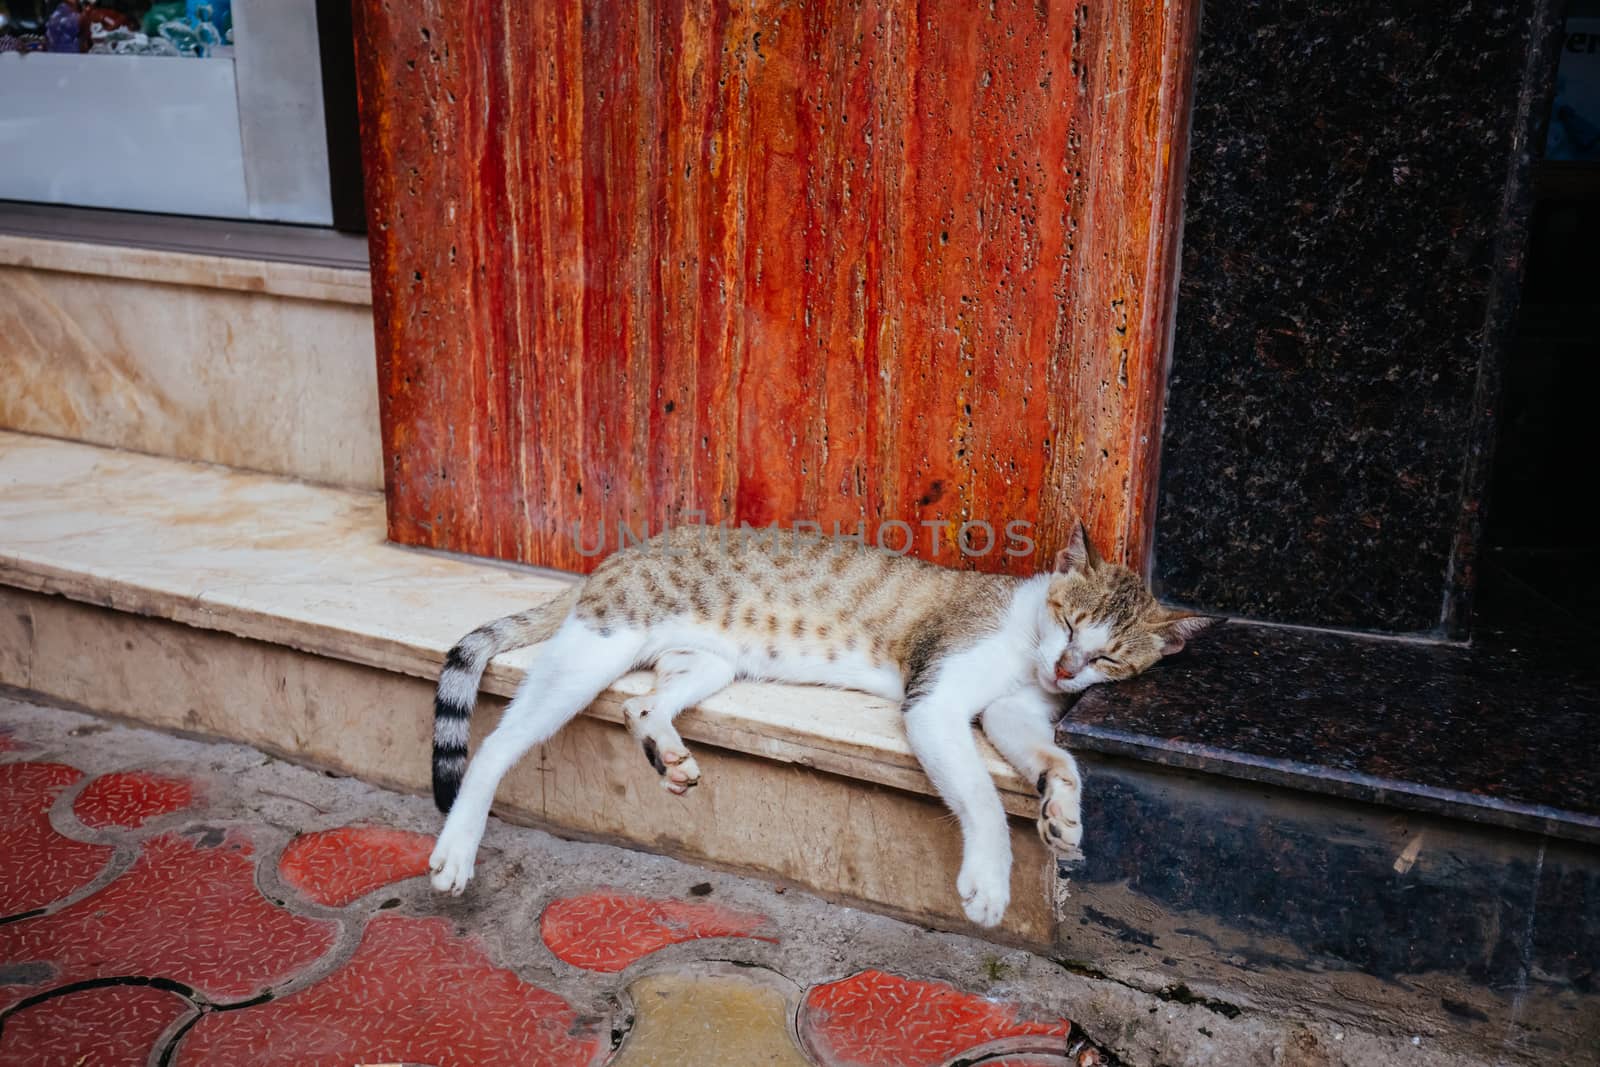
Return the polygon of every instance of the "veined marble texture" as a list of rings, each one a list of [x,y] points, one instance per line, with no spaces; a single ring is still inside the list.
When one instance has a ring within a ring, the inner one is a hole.
[[[0,275],[0,427],[363,489],[383,487],[371,307],[345,301],[303,299],[266,292],[4,265]]]

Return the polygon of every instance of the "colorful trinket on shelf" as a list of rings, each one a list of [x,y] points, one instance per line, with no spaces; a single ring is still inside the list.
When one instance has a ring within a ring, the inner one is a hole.
[[[227,54],[224,50],[231,42],[231,0],[187,0],[186,15],[188,25],[194,34],[196,55],[203,56]]]
[[[82,17],[89,29],[92,38],[121,29],[135,29],[137,24],[133,17],[121,11],[97,5],[89,8],[84,12]]]
[[[166,23],[185,20],[186,8],[185,0],[165,0],[151,6],[144,16],[141,28],[142,32],[152,38],[160,36],[161,27]]]
[[[91,53],[102,54],[135,55],[176,57],[181,54],[173,44],[163,37],[158,36],[153,38],[141,32],[126,28],[120,28],[102,32],[95,28]]]
[[[89,46],[89,29],[76,0],[62,0],[51,13],[45,27],[45,35],[48,51],[58,53],[79,53],[87,51]]]
[[[190,25],[199,28],[201,24],[207,23],[214,27],[220,38],[232,28],[231,9],[231,0],[186,0],[185,16]]]

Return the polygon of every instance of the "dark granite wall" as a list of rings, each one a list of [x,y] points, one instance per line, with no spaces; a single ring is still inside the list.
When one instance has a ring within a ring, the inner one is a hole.
[[[1183,252],[1154,549],[1154,579],[1164,598],[1229,614],[1286,622],[1397,632],[1458,632],[1469,584],[1498,368],[1515,304],[1526,216],[1526,148],[1547,99],[1554,20],[1549,0],[1502,3],[1295,3],[1231,0],[1206,4],[1202,17]]]

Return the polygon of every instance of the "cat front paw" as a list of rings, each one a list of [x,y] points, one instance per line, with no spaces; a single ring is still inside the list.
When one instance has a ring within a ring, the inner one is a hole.
[[[641,738],[641,744],[647,759],[660,776],[663,787],[672,794],[682,796],[700,783],[701,773],[696,762],[674,730],[668,727],[667,736],[661,737],[647,733]]]
[[[671,750],[663,748],[660,752],[660,757],[666,768],[661,779],[663,787],[672,794],[682,796],[699,784],[701,776],[697,763],[686,749]]]
[[[1083,833],[1081,819],[1080,788],[1076,780],[1058,777],[1050,777],[1045,780],[1037,823],[1038,833],[1044,844],[1060,857],[1070,861],[1082,860],[1081,844]]]
[[[962,901],[964,912],[971,921],[981,926],[992,927],[1000,922],[1008,905],[1010,892],[1008,864],[1001,867],[964,863],[957,881],[957,888]]]
[[[452,833],[448,827],[439,836],[429,862],[431,884],[436,891],[445,892],[458,896],[464,891],[474,874],[478,842]]]

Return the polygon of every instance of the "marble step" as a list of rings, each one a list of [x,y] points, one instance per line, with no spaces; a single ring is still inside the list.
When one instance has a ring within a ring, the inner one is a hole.
[[[31,435],[0,432],[0,683],[160,727],[246,742],[313,766],[412,791],[427,791],[432,684],[448,648],[472,626],[558,595],[571,579],[561,574],[406,549],[386,543],[382,496]],[[497,810],[515,820],[788,880],[819,892],[937,925],[964,924],[953,884],[960,857],[957,831],[910,752],[894,704],[862,695],[807,687],[738,683],[679,718],[680,731],[699,757],[705,782],[686,799],[668,796],[622,725],[621,701],[649,688],[648,672],[624,677],[571,726],[523,761],[501,788]],[[987,746],[984,754],[1012,814],[1016,872],[1004,936],[1038,945],[1052,940],[1054,864],[1033,834],[1033,791]],[[491,726],[534,649],[497,658],[486,674],[475,739]]]
[[[376,491],[384,484],[370,282],[364,264],[337,261],[331,251],[349,252],[349,237],[293,227],[254,227],[95,212],[87,219],[54,210],[39,218],[17,203],[0,206],[0,428]],[[215,254],[180,248],[186,236]]]

